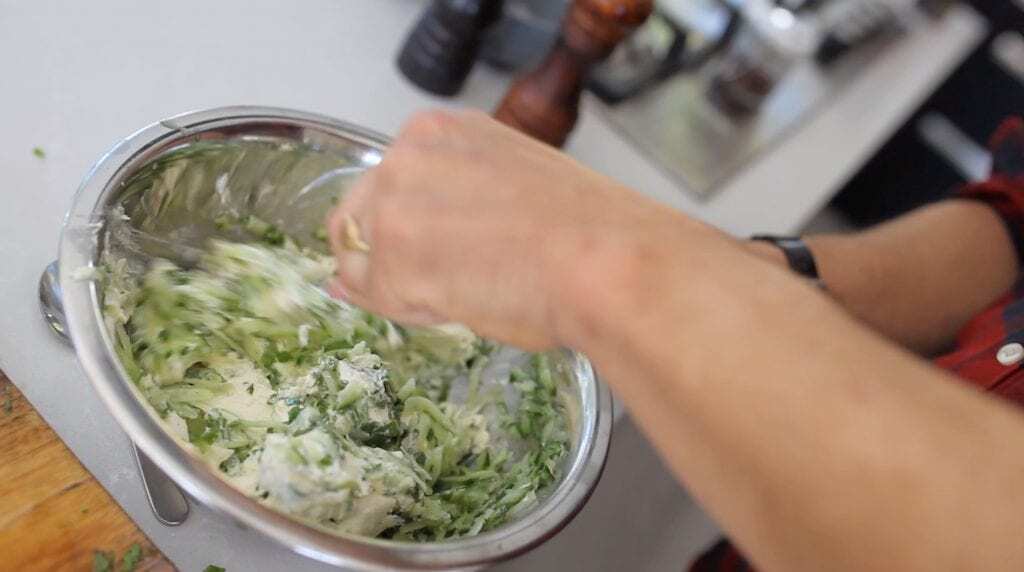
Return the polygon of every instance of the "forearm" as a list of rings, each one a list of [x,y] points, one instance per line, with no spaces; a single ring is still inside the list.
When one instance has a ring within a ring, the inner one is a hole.
[[[993,210],[979,202],[951,200],[920,209],[893,221],[863,232],[846,235],[820,235],[805,238],[817,261],[819,272],[831,295],[850,312],[884,335],[916,351],[928,354],[941,350],[950,343],[958,330],[973,316],[1010,288],[1017,276],[1016,258],[1006,229]],[[765,258],[781,260],[770,245],[754,243],[748,247]]]
[[[781,267],[760,260],[739,242],[633,192],[479,113],[418,115],[404,127],[380,165],[357,181],[327,224],[339,271],[331,290],[355,304],[409,324],[452,319],[505,343],[535,350],[564,345],[585,351],[627,404],[673,470],[763,569],[1024,569],[1024,545],[1017,539],[1024,522],[1024,495],[1014,495],[1024,471],[1024,422],[1018,412],[968,389],[864,327],[863,323],[918,349],[935,349],[970,316],[1009,286],[1017,270],[1002,224],[984,207],[949,202],[849,239],[810,239],[830,295],[822,292]]]
[[[582,316],[571,341],[588,353],[625,402],[672,468],[754,561],[766,570],[877,569],[1021,569],[1024,555],[1015,533],[1024,522],[1024,501],[999,491],[1014,491],[1024,466],[1018,452],[1024,443],[1024,421],[1004,406],[956,385],[943,373],[888,344],[838,310],[827,297],[778,268],[760,262],[725,240],[691,240],[693,255],[683,261],[678,254],[649,250],[626,258],[663,262],[633,279],[575,295]],[[607,262],[609,268],[630,262]]]

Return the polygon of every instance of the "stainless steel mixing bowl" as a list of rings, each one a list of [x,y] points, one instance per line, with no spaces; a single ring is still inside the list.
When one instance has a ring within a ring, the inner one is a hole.
[[[310,244],[330,204],[356,174],[379,163],[388,141],[381,135],[328,117],[290,110],[258,107],[232,107],[184,114],[147,126],[115,146],[88,173],[65,220],[60,243],[59,284],[43,283],[48,317],[70,337],[82,367],[111,414],[143,452],[196,501],[220,511],[297,552],[334,565],[363,569],[469,569],[483,567],[529,550],[555,535],[581,508],[598,482],[607,454],[612,423],[611,397],[584,357],[564,350],[556,355],[569,372],[579,404],[574,445],[566,459],[562,478],[532,510],[496,529],[469,538],[419,544],[332,534],[304,525],[253,500],[222,481],[206,464],[177,445],[141,400],[116,357],[101,313],[101,293],[94,281],[73,278],[83,268],[97,265],[104,249],[111,249],[141,265],[152,256],[168,256],[187,263],[191,249],[216,232],[213,220],[220,209],[257,214]],[[125,217],[111,207],[122,204]]]

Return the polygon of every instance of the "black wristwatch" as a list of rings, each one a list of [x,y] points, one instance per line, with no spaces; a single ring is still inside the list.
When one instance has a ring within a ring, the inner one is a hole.
[[[790,237],[767,235],[753,235],[750,240],[767,242],[773,244],[782,251],[791,270],[800,275],[812,281],[824,290],[825,286],[820,278],[813,254],[803,240],[799,237]]]

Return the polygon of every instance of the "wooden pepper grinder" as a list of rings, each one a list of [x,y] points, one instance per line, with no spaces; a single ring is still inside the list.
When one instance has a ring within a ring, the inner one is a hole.
[[[551,52],[537,69],[514,82],[495,111],[495,118],[558,148],[565,142],[577,119],[580,96],[589,70],[608,56],[622,39],[642,24],[653,10],[653,0],[574,0],[563,23],[560,36]]]

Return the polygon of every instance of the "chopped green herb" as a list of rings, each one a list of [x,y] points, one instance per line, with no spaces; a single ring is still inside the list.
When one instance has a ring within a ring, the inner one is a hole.
[[[205,567],[203,572],[226,572],[225,568],[221,567],[222,566],[212,565],[212,564]]]
[[[126,551],[122,557],[121,572],[134,572],[142,558],[142,551],[141,546],[137,543],[133,543]]]
[[[36,157],[40,159],[44,159],[46,157],[46,153],[44,149],[40,147],[37,146],[32,149],[32,154]]]
[[[248,231],[259,238],[268,245],[279,246],[283,245],[285,241],[285,237],[278,227],[255,216],[251,216],[247,217],[243,226]]]
[[[233,225],[237,224],[236,218],[230,215],[226,214],[221,214],[214,219],[214,223],[215,227],[219,230],[226,230],[230,229]]]
[[[113,572],[114,558],[113,553],[96,550],[93,553],[92,572]]]

